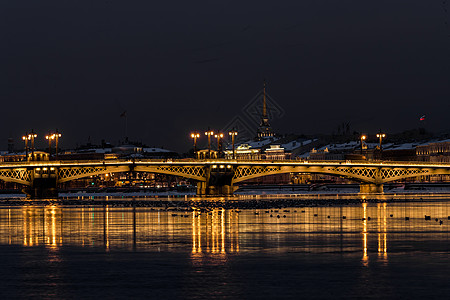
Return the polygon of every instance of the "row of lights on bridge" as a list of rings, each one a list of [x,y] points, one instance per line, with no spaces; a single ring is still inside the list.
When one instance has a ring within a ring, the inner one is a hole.
[[[222,141],[224,137],[224,134],[220,132],[214,133],[214,131],[209,129],[205,132],[205,136],[207,136],[208,140],[208,158],[211,158],[211,138],[212,136],[217,139],[217,147],[219,154],[222,150]],[[234,129],[230,131],[229,132],[229,136],[231,137],[232,141],[232,145],[233,159],[235,159],[235,138],[238,134],[238,132]],[[201,137],[200,133],[196,132],[192,132],[194,133],[191,133],[191,138],[193,139],[194,149],[194,156],[197,152],[197,140]]]
[[[219,132],[219,133],[214,134],[214,131],[213,131],[209,129],[205,133],[205,134],[208,138],[208,157],[211,158],[211,136],[214,136],[217,140],[219,153],[221,150],[222,140],[224,136],[224,134]],[[229,133],[232,139],[232,145],[233,159],[235,159],[235,138],[238,134],[237,130],[232,129]],[[197,150],[197,139],[201,136],[198,132],[194,132],[190,134],[192,139],[193,139],[194,147],[194,155],[196,154]],[[382,140],[386,137],[385,133],[380,132],[376,134],[376,136],[379,140],[379,148],[381,151],[382,147]],[[363,149],[363,142],[367,139],[368,135],[361,135],[360,139],[361,141],[361,152]]]
[[[31,158],[33,161],[34,157],[34,153],[35,149],[34,144],[36,137],[37,139],[37,135],[32,129],[31,133],[25,133],[24,137],[23,135],[21,139],[25,142],[25,146],[26,158],[28,161],[28,152],[30,148],[32,153]],[[57,158],[58,152],[58,146],[59,138],[63,137],[62,136],[61,133],[56,130],[53,134],[53,132],[46,135],[45,137],[49,144],[49,155],[51,155],[51,147],[52,141],[55,141],[55,155]],[[31,147],[27,146],[29,141],[31,143]]]
[[[208,139],[208,157],[211,158],[211,136],[214,136],[217,140],[217,144],[218,150],[220,153],[224,134],[220,132],[216,133],[212,130],[208,129],[205,133]],[[37,137],[37,135],[32,129],[31,133],[27,133],[21,138],[24,140],[25,144],[26,157],[28,157],[28,141],[31,141],[31,146],[32,156],[34,159],[34,142]],[[51,145],[52,141],[55,141],[55,155],[58,156],[58,141],[62,136],[57,129],[55,133],[50,133],[45,136],[49,143],[49,155],[51,155]],[[235,159],[235,138],[239,133],[234,129],[229,132],[229,136],[231,136],[232,141],[232,145],[233,159]],[[197,141],[200,137],[200,135],[197,131],[190,134],[194,144],[194,156],[197,151]],[[379,148],[382,149],[382,139],[386,137],[386,134],[379,132],[376,136],[379,140]],[[367,135],[361,135],[361,150],[363,146],[363,142],[367,139]]]

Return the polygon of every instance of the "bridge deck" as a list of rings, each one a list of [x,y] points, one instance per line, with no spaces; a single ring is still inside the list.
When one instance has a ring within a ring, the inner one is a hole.
[[[119,159],[117,160],[85,160],[63,161],[41,161],[19,162],[0,162],[0,169],[11,168],[28,168],[51,167],[73,167],[98,166],[150,165],[185,165],[206,166],[210,165],[257,166],[315,166],[346,167],[376,167],[381,168],[385,167],[396,168],[450,168],[450,163],[415,162],[393,161],[314,161],[292,160],[235,160],[215,159],[201,160],[189,159],[165,160],[143,159],[136,160],[126,159]]]

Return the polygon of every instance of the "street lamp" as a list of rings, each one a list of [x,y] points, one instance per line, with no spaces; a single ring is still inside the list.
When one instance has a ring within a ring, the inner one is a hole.
[[[375,136],[377,136],[378,139],[379,137],[379,149],[382,150],[382,139],[386,137],[386,134],[382,133],[380,129],[380,133],[379,133]]]
[[[35,151],[34,143],[36,136],[37,138],[37,133],[36,135],[32,129],[31,135],[30,133],[31,138],[31,142],[32,156],[32,160],[34,160],[34,149]]]
[[[208,138],[208,158],[211,158],[211,136],[214,135],[214,132],[208,128],[208,131],[205,132],[205,134]]]
[[[235,136],[239,133],[236,130],[232,129],[229,133],[230,137],[231,135],[232,141],[232,154],[233,152],[232,156],[233,160],[236,159],[235,154]]]
[[[26,154],[25,157],[28,162],[28,142],[29,138],[27,137],[29,137],[28,133],[24,133],[26,134],[21,138],[24,140],[25,144],[25,152]]]
[[[44,137],[48,140],[49,146],[49,158],[51,155],[51,144],[52,140],[55,140],[55,134],[53,134],[50,133]]]
[[[217,138],[217,143],[218,157],[222,156],[221,155],[222,149],[222,140],[224,136],[224,134],[222,133],[217,133],[215,136],[216,140]]]
[[[360,139],[361,147],[361,156],[363,152],[363,144],[367,137],[366,135],[361,135]]]
[[[24,136],[21,138],[25,141],[25,145],[26,159],[28,162],[28,141],[31,141],[32,161],[34,158],[34,141],[37,136],[37,133],[36,135],[32,129],[32,132],[28,134],[27,132],[25,136]]]
[[[191,133],[191,138],[193,139],[194,147],[194,157],[196,157],[197,147],[197,140],[200,136],[201,135],[197,132],[193,132],[195,133]]]
[[[62,137],[61,132],[60,134],[56,128],[56,132],[54,133],[55,139],[55,158],[58,159],[58,150],[59,138]]]

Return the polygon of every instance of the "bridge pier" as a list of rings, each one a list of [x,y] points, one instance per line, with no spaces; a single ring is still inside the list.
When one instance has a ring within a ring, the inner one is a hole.
[[[54,168],[35,168],[32,173],[32,186],[26,187],[23,191],[27,194],[27,198],[35,199],[58,198],[57,180],[56,171]]]
[[[222,165],[212,165],[206,169],[207,181],[202,181],[197,183],[197,195],[232,195],[234,191],[232,180],[234,175],[234,169],[229,164],[228,166]]]
[[[44,183],[42,182],[29,187],[27,187],[22,191],[27,194],[27,198],[34,199],[51,199],[58,198],[58,190],[56,186],[56,182],[53,184],[49,182]]]
[[[206,182],[198,182],[197,185],[197,195],[232,195],[234,191],[233,185],[207,185]]]
[[[372,194],[383,193],[383,184],[368,184],[364,183],[366,184],[360,184],[360,193],[365,194]]]

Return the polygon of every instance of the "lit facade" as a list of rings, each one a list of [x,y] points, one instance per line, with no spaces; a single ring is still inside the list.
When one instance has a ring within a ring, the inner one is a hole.
[[[290,153],[286,153],[284,148],[279,145],[270,145],[265,151],[265,159],[270,160],[283,160],[290,159],[291,156]]]
[[[235,151],[236,159],[241,160],[258,160],[262,158],[260,149],[256,149],[247,144],[242,144],[237,147],[236,147]],[[225,158],[228,159],[232,159],[233,157],[233,151],[231,150],[226,150],[225,152],[224,150]]]
[[[416,146],[416,153],[418,160],[427,162],[438,163],[450,163],[450,140],[446,140],[437,142],[426,145]],[[434,181],[450,181],[450,175],[434,175],[432,176],[425,176],[425,180]]]
[[[416,149],[416,154],[421,161],[438,162],[450,162],[450,141],[446,140],[441,142],[431,143],[427,145],[418,146]]]

